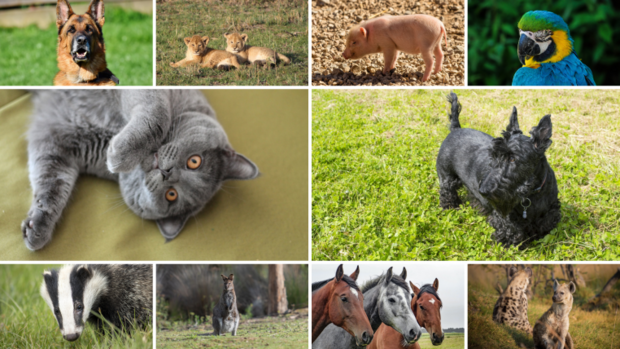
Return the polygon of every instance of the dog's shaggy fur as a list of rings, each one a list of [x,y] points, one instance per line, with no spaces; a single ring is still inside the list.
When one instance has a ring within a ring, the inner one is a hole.
[[[560,206],[556,178],[546,159],[545,152],[551,144],[552,126],[550,115],[544,116],[536,127],[531,128],[531,138],[523,135],[518,123],[516,106],[514,108],[508,125],[501,137],[495,138],[477,130],[461,128],[459,120],[461,106],[455,93],[451,92],[448,96],[448,100],[451,105],[450,122],[450,133],[442,143],[437,159],[436,168],[440,183],[440,204],[443,209],[456,208],[461,204],[457,191],[463,184],[469,190],[471,204],[487,216],[488,223],[495,228],[494,238],[505,245],[520,245],[523,249],[529,241],[541,238],[555,228],[561,218]]]

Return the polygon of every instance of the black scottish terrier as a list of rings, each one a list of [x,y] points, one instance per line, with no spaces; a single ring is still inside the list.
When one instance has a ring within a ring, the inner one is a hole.
[[[461,204],[457,191],[463,184],[468,189],[472,206],[477,207],[485,214],[490,225],[495,228],[494,238],[505,245],[520,245],[523,249],[530,241],[541,238],[555,228],[561,218],[560,205],[556,178],[546,159],[545,152],[551,144],[552,126],[550,115],[544,116],[536,127],[532,128],[530,132],[531,138],[523,135],[518,123],[516,106],[514,107],[506,130],[502,133],[502,137],[494,138],[478,130],[461,128],[459,117],[461,106],[455,93],[451,92],[447,97],[451,105],[450,122],[450,133],[442,143],[437,159],[436,168],[440,183],[440,204],[443,209],[456,208]]]

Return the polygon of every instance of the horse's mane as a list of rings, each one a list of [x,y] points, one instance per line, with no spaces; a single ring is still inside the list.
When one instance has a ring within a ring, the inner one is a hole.
[[[440,298],[435,289],[436,288],[433,288],[431,284],[424,284],[420,289],[420,291],[418,295],[417,294],[418,298],[423,294],[425,293],[429,293],[430,294],[439,300],[442,305],[442,302]]]
[[[380,282],[384,280],[386,274],[382,274],[366,282],[362,287],[362,292],[364,293],[369,290],[377,286]],[[391,280],[391,282],[404,289],[409,293],[409,288],[407,284],[403,278],[399,275],[395,274],[393,274]]]
[[[360,289],[355,280],[352,279],[352,278],[345,274],[342,279],[348,286],[358,291],[360,291]],[[313,283],[312,284],[312,292],[314,292],[318,290],[334,279],[335,278],[331,278],[326,280]]]

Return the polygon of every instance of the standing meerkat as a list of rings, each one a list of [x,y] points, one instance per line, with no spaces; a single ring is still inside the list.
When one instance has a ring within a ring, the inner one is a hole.
[[[223,281],[223,292],[220,300],[213,310],[213,319],[214,335],[223,335],[228,332],[232,332],[232,336],[236,336],[237,330],[239,324],[240,318],[236,302],[236,296],[233,283],[234,275],[230,274],[228,278],[221,274]]]
[[[509,276],[510,280],[506,288],[496,303],[493,312],[493,319],[496,323],[505,324],[509,326],[526,332],[532,334],[532,329],[527,316],[528,306],[528,299],[526,293],[532,274],[531,268],[527,268],[520,270],[513,266],[509,271]]]
[[[40,294],[50,308],[56,319],[64,339],[70,341],[78,340],[84,329],[84,325],[87,321],[96,325],[100,329],[104,326],[104,322],[97,317],[91,315],[91,311],[98,313],[102,316],[116,328],[129,331],[134,323],[143,328],[150,325],[153,305],[152,298],[153,276],[152,265],[115,265],[67,265],[58,270],[48,270],[43,273],[44,280],[40,288]]]
[[[554,294],[552,298],[553,303],[550,309],[541,316],[534,326],[533,337],[536,349],[573,349],[574,345],[571,337],[569,333],[569,314],[572,308],[573,302],[572,294],[576,291],[576,286],[572,281],[567,284],[560,284],[554,279],[553,291],[554,289]]]

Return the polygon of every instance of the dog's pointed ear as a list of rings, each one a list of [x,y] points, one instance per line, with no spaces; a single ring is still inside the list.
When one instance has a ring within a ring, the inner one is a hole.
[[[161,219],[156,220],[157,225],[160,230],[160,232],[165,239],[166,237],[166,242],[168,242],[175,238],[181,231],[188,220],[189,216],[178,216],[176,217],[169,217]]]
[[[56,23],[59,30],[68,20],[74,13],[68,1],[64,0],[58,0],[56,9],[57,19]]]
[[[232,180],[230,179],[245,180],[252,179],[256,178],[259,174],[257,166],[251,161],[242,155],[237,153],[233,150],[224,150],[223,152],[226,159],[226,167],[225,171],[224,180]]]
[[[534,146],[539,152],[543,152],[548,149],[552,142],[550,139],[552,135],[552,130],[551,115],[545,115],[539,122],[538,126],[532,128],[530,132]]]
[[[517,111],[516,106],[513,106],[513,108],[512,113],[510,117],[508,127],[507,125],[506,131],[512,133],[517,132],[521,133],[521,131],[519,127],[517,115]]]
[[[95,20],[97,24],[101,27],[103,26],[105,21],[104,14],[104,4],[103,0],[91,0],[91,2],[88,7],[88,10],[85,12],[88,14]]]

